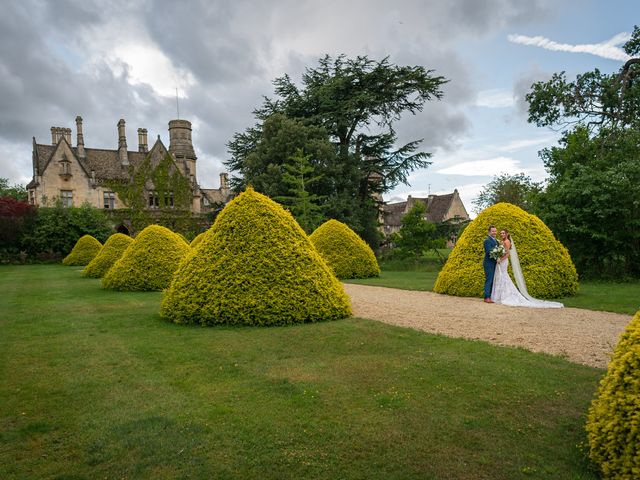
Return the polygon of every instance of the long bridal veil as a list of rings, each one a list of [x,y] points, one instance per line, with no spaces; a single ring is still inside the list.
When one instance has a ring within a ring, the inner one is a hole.
[[[530,296],[527,290],[526,283],[522,272],[516,247],[512,237],[511,239],[511,248],[509,252],[509,255],[512,268],[517,287],[521,294],[529,301],[533,303],[535,307],[544,308],[564,308],[563,304],[559,302],[547,301],[536,299]]]

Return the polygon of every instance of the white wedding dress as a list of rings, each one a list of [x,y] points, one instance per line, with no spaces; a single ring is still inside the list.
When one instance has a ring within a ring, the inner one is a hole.
[[[520,265],[515,245],[511,239],[511,247],[509,251],[509,257],[497,263],[493,283],[491,299],[496,303],[511,306],[515,306],[539,308],[564,308],[563,304],[558,302],[539,300],[531,297],[528,293]],[[508,273],[509,260],[511,260],[513,273],[516,280],[517,286],[513,283]]]

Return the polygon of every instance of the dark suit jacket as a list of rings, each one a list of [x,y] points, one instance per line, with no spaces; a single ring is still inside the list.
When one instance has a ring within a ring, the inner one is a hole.
[[[489,255],[491,250],[496,246],[498,245],[498,241],[492,237],[488,235],[484,242],[484,246],[485,254],[483,263],[494,262],[495,264],[496,260],[491,259]]]

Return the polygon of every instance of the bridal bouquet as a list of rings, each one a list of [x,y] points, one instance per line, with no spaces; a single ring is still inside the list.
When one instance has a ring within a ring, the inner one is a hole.
[[[496,261],[502,257],[506,254],[506,250],[504,246],[500,244],[499,244],[491,250],[489,254],[490,258]]]

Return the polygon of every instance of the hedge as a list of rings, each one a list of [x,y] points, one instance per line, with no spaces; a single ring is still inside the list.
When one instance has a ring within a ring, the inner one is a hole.
[[[206,232],[197,248],[191,250],[178,269],[170,286],[165,292],[161,305],[161,316],[176,323],[191,323],[205,325],[225,324],[266,326],[292,324],[344,318],[351,314],[350,304],[342,286],[290,213],[269,198],[249,188],[229,203],[218,216],[213,226]]]
[[[191,248],[195,248],[202,240],[206,232],[201,232],[203,233],[198,234],[191,242],[190,244]]]
[[[116,233],[109,237],[99,252],[83,270],[83,276],[97,278],[101,278],[122,255],[126,249],[133,240],[130,236],[120,233]]]
[[[63,260],[62,264],[69,266],[86,266],[98,254],[102,247],[102,244],[97,239],[90,235],[83,235],[76,243],[71,251]]]
[[[338,278],[342,279],[376,277],[380,275],[380,269],[374,253],[367,243],[362,240],[354,231],[345,224],[332,218],[320,226],[313,232],[310,238],[315,247],[332,269]]]
[[[181,260],[190,250],[189,245],[178,235],[166,228],[158,225],[150,225],[140,232],[120,257],[103,277],[102,284],[104,288],[125,291],[139,291],[162,290],[168,286],[175,271]]]
[[[505,228],[509,230],[516,246],[529,293],[535,298],[554,298],[575,295],[578,288],[578,276],[574,265],[566,248],[556,239],[551,231],[540,219],[509,203],[499,203],[482,211],[473,222],[466,227],[439,274],[434,287],[435,292],[461,296],[482,296],[484,280],[484,274],[482,263],[484,256],[483,242],[487,235],[488,227],[494,224],[499,230]]]
[[[640,310],[632,320],[621,336],[605,375],[601,381],[596,397],[592,403],[588,413],[586,427],[590,449],[589,454],[590,458],[598,467],[606,479],[640,479]]]

